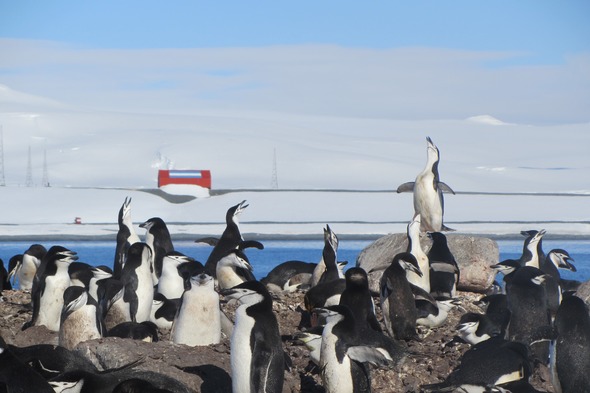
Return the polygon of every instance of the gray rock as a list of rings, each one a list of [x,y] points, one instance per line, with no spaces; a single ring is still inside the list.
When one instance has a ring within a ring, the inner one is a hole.
[[[490,266],[499,263],[499,249],[497,244],[494,240],[487,238],[453,234],[446,234],[449,247],[459,265],[460,273],[460,279],[457,290],[480,293],[484,293],[492,287],[496,273]],[[391,262],[397,253],[406,251],[407,245],[407,235],[403,234],[392,234],[380,238],[365,248],[359,255],[356,265],[363,268],[368,272],[371,290],[375,293],[379,293],[379,281],[383,271]],[[421,235],[420,240],[422,246],[427,254],[432,241],[425,235]]]
[[[587,281],[582,283],[578,288],[575,294],[575,295],[579,297],[590,307],[590,280]]]

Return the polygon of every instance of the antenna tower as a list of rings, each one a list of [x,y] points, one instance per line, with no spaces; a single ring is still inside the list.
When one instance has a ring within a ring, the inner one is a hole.
[[[3,138],[3,129],[1,124],[0,127],[0,186],[5,186],[5,180],[4,163],[4,159]]]
[[[31,153],[31,148],[29,145],[28,152],[28,160],[26,176],[25,185],[27,187],[32,187],[33,185],[32,172]]]
[[[48,176],[47,159],[46,144],[45,144],[44,148],[44,152],[43,171],[42,184],[44,187],[48,187],[50,186]]]
[[[273,167],[271,181],[271,189],[278,189],[278,181],[277,168],[276,151],[276,147],[273,151]]]

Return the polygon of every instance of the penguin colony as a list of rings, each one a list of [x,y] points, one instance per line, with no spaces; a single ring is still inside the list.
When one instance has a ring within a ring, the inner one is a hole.
[[[165,222],[156,216],[138,226],[146,230],[144,241],[136,234],[130,215],[130,199],[125,200],[119,212],[119,230],[112,266],[93,267],[79,261],[76,252],[57,245],[47,249],[37,244],[11,259],[8,272],[2,263],[1,289],[11,289],[11,278],[18,280],[23,290],[31,292],[32,318],[22,329],[42,325],[58,333],[59,346],[13,347],[0,338],[0,386],[8,392],[191,392],[172,377],[135,369],[135,363],[102,372],[72,349],[82,341],[111,336],[157,342],[163,331],[168,331],[172,343],[194,346],[218,344],[225,336],[230,342],[231,384],[233,392],[282,392],[285,373],[292,361],[284,350],[284,340],[298,341],[308,349],[311,368],[320,375],[325,392],[371,392],[371,373],[382,369],[392,378],[402,378],[403,363],[425,361],[422,354],[413,352],[407,344],[426,339],[432,329],[447,323],[447,315],[458,305],[457,290],[461,272],[442,231],[449,230],[442,222],[442,191],[453,191],[438,179],[438,149],[428,137],[428,165],[410,186],[414,194],[415,215],[408,225],[406,252],[396,254],[380,277],[380,294],[370,292],[367,271],[353,266],[343,273],[344,262],[337,261],[338,237],[328,224],[324,230],[324,246],[320,262],[286,261],[257,282],[245,251],[249,248],[264,249],[261,243],[242,239],[238,217],[248,205],[243,201],[226,212],[226,228],[219,239],[198,239],[214,247],[205,265],[175,250]],[[542,248],[543,231],[522,231],[525,238],[521,259],[501,261],[495,267],[503,281],[499,291],[480,297],[481,313],[463,312],[456,330],[456,337],[444,346],[468,345],[457,367],[437,383],[420,386],[422,392],[539,392],[528,382],[537,367],[545,366],[549,368],[554,392],[590,392],[590,316],[587,305],[574,294],[577,282],[560,279],[559,269],[576,270],[567,251],[557,248],[545,254]],[[305,292],[299,332],[292,338],[283,337],[273,307],[273,295],[287,296],[294,291]],[[223,312],[220,302],[235,302],[236,308],[233,320]],[[433,240],[428,252],[420,244],[420,228]],[[397,191],[408,191],[409,182]]]

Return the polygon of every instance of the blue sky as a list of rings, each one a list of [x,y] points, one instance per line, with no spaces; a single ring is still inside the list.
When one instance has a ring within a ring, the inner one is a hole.
[[[589,122],[587,111],[590,99],[590,4],[585,0],[558,1],[534,0],[506,1],[389,1],[377,2],[339,1],[257,2],[235,1],[0,1],[0,84],[16,91],[72,105],[131,111],[187,112],[194,108],[271,111],[340,116],[415,118],[458,118],[486,114],[511,122],[532,123]]]
[[[545,61],[554,61],[564,54],[590,49],[590,2],[583,0],[556,1],[538,0],[503,1],[385,1],[381,2],[335,1],[169,1],[21,1],[0,1],[0,36],[10,38],[44,39],[100,48],[133,48],[254,47],[271,45],[315,43],[374,48],[389,48],[415,46],[476,50],[507,50],[524,51]]]

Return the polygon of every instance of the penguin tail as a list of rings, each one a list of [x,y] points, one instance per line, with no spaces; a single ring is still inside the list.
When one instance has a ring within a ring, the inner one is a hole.
[[[444,231],[448,232],[450,232],[457,231],[455,229],[447,227],[447,226],[443,224],[441,228],[441,231],[446,232]]]

